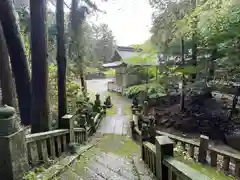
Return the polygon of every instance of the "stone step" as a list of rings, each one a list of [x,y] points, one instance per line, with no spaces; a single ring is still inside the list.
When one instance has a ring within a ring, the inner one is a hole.
[[[133,156],[133,161],[134,165],[139,177],[140,177],[140,180],[156,180],[156,179],[153,174],[143,161],[140,158],[140,156]]]
[[[75,173],[75,172],[70,169],[68,169],[68,170],[61,174],[61,176],[56,179],[63,180],[84,180],[79,176]]]

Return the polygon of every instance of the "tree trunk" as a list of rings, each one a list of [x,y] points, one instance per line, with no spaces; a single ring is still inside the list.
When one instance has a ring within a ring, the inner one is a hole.
[[[30,123],[30,119],[31,97],[31,89],[29,71],[27,60],[24,50],[24,47],[19,29],[19,27],[17,23],[16,12],[14,8],[13,4],[11,0],[1,0],[0,3],[0,18],[2,25],[2,27],[6,41],[7,46],[11,61],[12,70],[15,78],[16,88],[21,119],[21,122],[25,125],[29,125]]]
[[[82,26],[85,19],[85,8],[83,7],[80,9],[78,9],[79,0],[72,0],[71,15],[71,20],[72,38],[72,43],[74,43],[74,50],[76,51],[75,53],[77,54],[76,61],[79,61],[79,69],[80,79],[82,91],[84,93],[86,93],[87,90],[84,76],[83,63],[83,56],[81,42],[82,44],[82,38],[84,35],[83,36]],[[80,31],[82,32],[79,32]]]
[[[15,107],[15,102],[13,94],[13,79],[10,66],[9,60],[8,51],[5,39],[2,28],[1,23],[0,26],[0,81],[1,85],[0,86],[2,90],[2,104],[5,105],[5,104],[10,106]]]
[[[197,65],[197,40],[196,33],[195,31],[192,37],[192,44],[193,42],[192,47],[192,64],[195,68]],[[194,82],[196,80],[197,74],[195,71],[192,75],[192,82]]]
[[[199,17],[195,16],[195,19],[193,23],[192,30],[193,28],[192,41],[192,64],[195,68],[197,65],[197,52],[198,54],[197,49],[197,26],[198,22],[197,18]],[[196,80],[197,74],[195,71],[192,75],[192,82],[194,82]],[[193,0],[193,8],[194,10],[197,6],[197,0]]]
[[[86,93],[86,85],[84,76],[83,63],[83,58],[81,54],[79,57],[80,64],[79,62],[79,66],[80,65],[79,69],[80,73],[79,71],[80,77],[80,79],[82,91],[84,93]]]
[[[211,55],[209,69],[209,78],[208,79],[209,81],[214,79],[215,68],[213,67],[215,66],[214,61],[215,60],[217,59],[217,48],[214,48]]]
[[[184,110],[184,109],[185,103],[184,105],[185,94],[184,89],[185,91],[185,77],[183,72],[182,77],[182,87],[181,92],[180,107],[180,111],[183,112]],[[181,50],[182,66],[186,65],[185,64],[185,59],[184,54],[185,56],[184,49],[185,51],[184,43],[184,39],[182,36],[181,43]]]
[[[32,64],[32,109],[31,113],[32,125],[32,133],[48,131],[49,129],[49,105],[48,92],[47,94],[48,88],[48,73],[47,50],[47,45],[46,26],[45,28],[46,20],[46,0],[30,0],[31,20],[31,30]]]
[[[58,74],[58,117],[60,122],[61,120],[61,118],[67,113],[67,109],[66,90],[66,60],[65,49],[64,30],[64,8],[63,10],[64,4],[64,0],[57,0],[56,10],[57,32],[57,54]]]

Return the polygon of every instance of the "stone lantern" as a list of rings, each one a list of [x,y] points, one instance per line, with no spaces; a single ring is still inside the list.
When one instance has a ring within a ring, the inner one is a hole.
[[[0,171],[0,177],[4,177],[4,179],[11,180],[15,180],[22,179],[23,175],[29,168],[27,153],[27,149],[24,129],[20,127],[19,123],[17,121],[15,109],[6,105],[0,107],[0,152],[1,156],[0,161],[1,166]]]

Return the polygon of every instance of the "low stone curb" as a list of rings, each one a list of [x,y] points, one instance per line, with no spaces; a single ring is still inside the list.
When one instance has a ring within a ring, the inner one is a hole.
[[[67,155],[69,156],[65,157],[59,161],[59,162],[52,166],[42,173],[37,176],[37,179],[40,180],[50,180],[57,176],[61,173],[65,171],[75,160],[79,158],[82,154],[96,145],[96,143],[92,143],[94,144],[90,144],[83,146],[79,147],[76,154],[71,155]]]

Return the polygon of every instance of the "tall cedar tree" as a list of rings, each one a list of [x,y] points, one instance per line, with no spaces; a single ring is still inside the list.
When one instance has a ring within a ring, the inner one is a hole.
[[[86,7],[83,6],[79,8],[78,6],[79,4],[79,0],[72,0],[71,13],[71,30],[72,40],[71,42],[75,44],[70,46],[74,46],[74,50],[78,52],[75,52],[77,55],[76,59],[79,61],[79,69],[80,79],[82,90],[84,93],[86,90],[86,85],[84,76],[83,65],[83,56],[81,44],[83,34],[82,29],[83,23],[85,20],[85,12],[87,11]],[[71,53],[73,53],[72,51]]]
[[[8,51],[5,39],[2,28],[1,23],[0,26],[0,80],[2,92],[2,104],[5,105],[5,104],[13,107],[16,105],[15,102],[13,94],[13,79],[10,66],[9,60]]]
[[[184,105],[185,94],[184,89],[185,91],[185,77],[183,72],[182,77],[182,87],[181,92],[180,107],[180,111],[182,111],[183,113],[184,109],[185,103]],[[185,42],[183,36],[181,39],[181,52],[182,64],[183,68],[185,64],[185,56],[184,58],[185,54],[184,52],[185,50],[185,45],[184,47],[185,43],[184,45]]]
[[[197,65],[197,53],[198,55],[197,46],[198,46],[197,43],[197,30],[198,18],[197,16],[193,17],[195,18],[193,22],[192,29],[193,29],[192,40],[192,64],[195,68]],[[194,72],[192,75],[192,82],[194,82],[197,76],[196,72],[195,74]],[[197,6],[197,0],[193,0],[193,8],[195,9]]]
[[[24,47],[19,29],[19,27],[17,21],[15,8],[14,8],[12,0],[1,0],[0,3],[0,18],[9,54],[11,59],[11,63],[13,74],[15,78],[17,97],[18,95],[18,101],[20,112],[21,120],[22,124],[26,125],[30,125],[30,118],[31,96],[31,88],[29,70],[26,56],[24,51]]]
[[[46,0],[30,0],[31,22],[31,44],[32,52],[31,50],[32,56],[32,109],[31,113],[32,125],[32,133],[48,131],[49,129],[49,110],[48,87],[48,73],[47,50],[47,44],[46,21]]]
[[[67,113],[67,109],[66,90],[66,59],[65,50],[64,31],[64,0],[57,0],[56,12],[57,32],[57,54],[58,74],[58,111],[59,121],[61,121],[61,117],[62,117]],[[59,123],[60,125],[61,127],[61,123]]]

